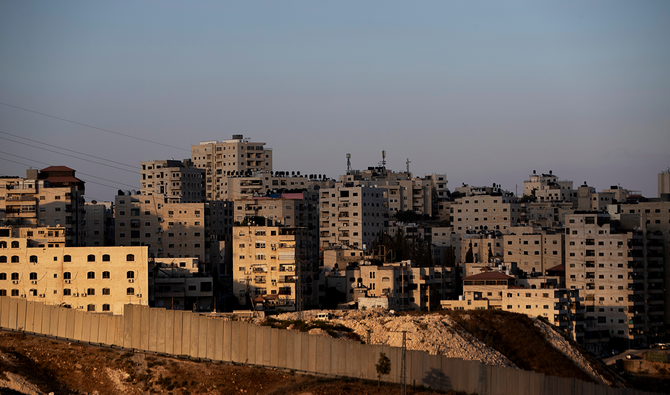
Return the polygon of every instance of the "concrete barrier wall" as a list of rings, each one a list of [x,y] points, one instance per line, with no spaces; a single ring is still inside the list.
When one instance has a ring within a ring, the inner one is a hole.
[[[0,297],[0,328],[130,349],[220,361],[272,367],[332,376],[342,376],[373,380],[378,380],[375,366],[382,352],[391,360],[391,373],[381,379],[388,382],[402,383],[402,350],[388,345],[367,345],[299,332],[259,326],[239,321],[227,321],[190,312],[168,310],[136,305],[125,305],[123,316],[87,312],[10,297]],[[639,395],[648,393],[629,389],[616,389],[568,378],[560,378],[518,369],[486,365],[477,361],[469,361],[407,349],[405,381],[408,385],[419,385],[445,391],[462,391],[484,395],[529,395],[533,394],[558,395]]]

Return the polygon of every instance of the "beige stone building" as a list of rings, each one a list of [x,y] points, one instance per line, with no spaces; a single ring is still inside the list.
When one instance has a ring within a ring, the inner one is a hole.
[[[205,176],[206,170],[202,168],[196,168],[190,158],[183,161],[173,160],[158,160],[141,162],[141,170],[142,184],[141,195],[146,196],[154,196],[162,198],[162,203],[197,203],[205,201]]]
[[[527,227],[513,227],[509,235],[503,235],[504,257],[505,263],[518,269],[529,275],[537,274],[544,275],[547,270],[556,266],[565,264],[563,252],[564,251],[565,237],[564,233],[553,230],[549,230],[535,229]]]
[[[666,169],[668,170],[658,173],[658,197],[660,198],[665,194],[670,194],[670,168]]]
[[[318,303],[318,296],[315,291],[314,274],[314,263],[304,258],[307,254],[305,245],[306,233],[305,229],[288,227],[272,226],[235,226],[233,232],[233,291],[240,305],[250,305],[258,296],[265,297],[273,295],[275,307],[287,310],[301,309]]]
[[[509,233],[509,228],[520,224],[520,205],[514,196],[505,194],[495,194],[493,195],[478,195],[459,197],[451,204],[451,218],[452,232],[459,233],[475,232],[483,230],[495,230],[505,233]]]
[[[577,197],[577,192],[573,190],[573,181],[561,180],[550,170],[548,174],[537,175],[535,169],[532,175],[529,176],[529,180],[524,181],[524,196],[535,196],[538,201],[574,201]]]
[[[196,168],[206,170],[205,176],[206,198],[214,200],[232,200],[223,193],[227,178],[238,175],[246,175],[258,170],[273,171],[272,149],[266,147],[264,142],[252,142],[241,135],[233,135],[231,139],[220,141],[204,141],[191,147],[191,158]]]
[[[101,202],[93,201],[85,203],[84,212],[84,219],[83,223],[84,229],[82,246],[114,246],[114,206],[113,202]]]
[[[0,296],[10,296],[50,304],[67,306],[88,311],[122,314],[124,304],[140,304],[147,305],[149,300],[148,275],[148,256],[146,247],[43,247],[33,240],[22,238],[0,238]]]
[[[527,226],[542,227],[563,227],[565,222],[565,216],[573,213],[576,209],[573,202],[553,201],[545,201],[543,202],[530,202],[522,203],[519,208],[520,218],[520,223]]]
[[[424,311],[437,310],[439,306],[440,300],[453,296],[454,280],[454,268],[440,267],[413,267],[409,261],[398,263],[388,263],[380,266],[365,264],[347,267],[345,277],[347,301],[356,301],[355,294],[362,295],[369,297],[388,297],[388,308],[399,311],[408,310],[420,310]]]
[[[319,193],[320,221],[320,247],[326,247],[340,245],[347,245],[357,248],[366,249],[370,247],[374,239],[388,227],[388,207],[387,190],[382,188],[358,186],[321,189]]]
[[[483,234],[460,234],[460,247],[456,251],[460,251],[459,262],[466,262],[466,256],[469,250],[472,250],[474,262],[480,262],[494,264],[496,261],[501,262],[503,259],[503,239],[494,232],[489,231]]]
[[[603,343],[614,337],[628,339],[630,347],[649,344],[663,334],[665,304],[663,281],[662,236],[646,231],[645,225],[638,214],[613,214],[590,212],[582,212],[569,216],[566,226],[566,283],[569,288],[583,290],[586,308],[586,323],[585,342],[588,349],[599,351]]]
[[[75,171],[65,166],[52,166],[41,170],[28,169],[26,178],[12,177],[0,178],[0,226],[35,228],[40,227],[62,227],[66,246],[79,246],[83,241],[84,182],[75,177]]]

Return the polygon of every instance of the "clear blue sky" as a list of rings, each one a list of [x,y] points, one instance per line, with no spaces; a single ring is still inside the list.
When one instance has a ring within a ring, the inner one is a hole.
[[[657,174],[670,164],[670,1],[522,1],[322,2],[23,1],[0,1],[0,102],[171,145],[181,150],[139,141],[0,105],[0,131],[139,167],[139,161],[190,157],[190,144],[242,134],[273,147],[275,169],[337,176],[346,171],[346,153],[351,152],[353,168],[365,168],[379,163],[382,149],[387,150],[387,168],[403,170],[408,157],[414,174],[447,173],[450,190],[464,182],[475,186],[497,183],[514,192],[535,168],[581,184],[584,180],[599,190],[617,184],[655,198]],[[23,163],[45,168],[40,162],[69,166],[117,188],[140,187],[139,175],[60,155],[6,140],[26,141],[0,133],[0,174],[26,176]],[[88,199],[112,200],[116,189],[87,183]]]

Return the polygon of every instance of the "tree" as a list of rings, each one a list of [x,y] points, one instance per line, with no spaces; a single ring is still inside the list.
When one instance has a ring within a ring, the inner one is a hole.
[[[391,362],[389,358],[384,354],[386,353],[380,353],[380,356],[378,361],[376,365],[375,365],[378,377],[378,386],[380,386],[381,377],[384,375],[389,375],[391,371]]]

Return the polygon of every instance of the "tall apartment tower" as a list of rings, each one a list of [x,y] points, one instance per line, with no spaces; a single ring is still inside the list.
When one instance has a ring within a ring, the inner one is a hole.
[[[668,170],[662,172],[658,174],[658,197],[661,198],[663,194],[670,194],[670,168],[666,169]]]
[[[142,189],[141,194],[145,196],[158,196],[162,198],[163,203],[197,203],[205,201],[205,170],[201,168],[196,168],[190,159],[185,159],[183,162],[178,160],[158,160],[141,162]]]
[[[656,341],[663,333],[664,315],[663,262],[662,255],[657,259],[653,258],[662,242],[653,232],[646,232],[644,223],[637,214],[616,214],[589,212],[580,212],[566,217],[566,286],[584,291],[586,311],[586,324],[584,340],[588,349],[598,352],[602,344],[615,337],[627,341],[629,348]]]
[[[85,189],[83,181],[75,177],[75,170],[62,166],[51,166],[41,170],[33,169],[27,170],[27,178],[13,177],[0,178],[0,226],[33,228],[44,227],[54,227],[61,228],[65,237],[64,241],[66,246],[77,246],[81,245],[83,238],[84,193]]]
[[[320,246],[325,247],[341,245],[346,245],[364,249],[371,246],[372,242],[388,227],[388,203],[387,190],[382,188],[359,186],[342,186],[320,190],[319,204],[320,210]]]
[[[272,148],[266,148],[264,142],[252,142],[241,135],[233,135],[231,140],[215,141],[204,141],[197,145],[191,145],[191,157],[195,167],[206,171],[205,176],[206,198],[228,200],[223,191],[227,185],[227,178],[240,175],[249,175],[254,171],[263,170],[272,171]]]

